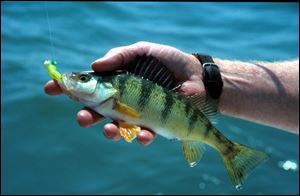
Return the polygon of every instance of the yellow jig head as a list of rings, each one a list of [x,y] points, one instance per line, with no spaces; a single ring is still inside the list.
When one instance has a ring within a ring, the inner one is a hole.
[[[53,80],[57,80],[61,81],[62,79],[62,78],[61,74],[57,71],[56,66],[57,65],[56,61],[49,60],[45,60],[44,63],[44,65],[47,70],[47,71],[51,78],[55,79]]]

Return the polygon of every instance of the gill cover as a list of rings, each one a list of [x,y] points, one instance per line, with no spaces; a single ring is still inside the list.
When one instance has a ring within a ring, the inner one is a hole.
[[[84,105],[89,107],[97,105],[111,97],[118,92],[117,91],[117,90],[113,88],[112,84],[108,82],[104,82],[102,77],[97,75],[94,75],[93,72],[71,72],[73,73],[63,74],[63,77],[62,75],[63,81],[62,86],[67,95],[72,99],[76,100],[83,103]]]
[[[97,94],[95,95],[97,96],[99,101],[102,102],[114,96],[118,91],[114,88],[113,87],[111,83],[107,82],[100,82],[102,83],[98,84],[98,90],[99,90]]]
[[[97,87],[98,79],[92,76],[90,73],[86,72],[73,72],[69,74],[66,74],[66,77],[63,77],[65,85],[66,85],[69,90],[72,90],[77,92],[75,93],[93,94],[95,91]]]

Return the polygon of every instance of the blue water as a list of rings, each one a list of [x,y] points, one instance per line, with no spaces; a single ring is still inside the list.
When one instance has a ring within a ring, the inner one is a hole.
[[[76,113],[82,107],[65,96],[51,97],[43,93],[43,85],[49,78],[42,65],[43,61],[49,57],[59,62],[59,68],[62,72],[66,71],[89,70],[91,62],[102,56],[111,48],[143,40],[170,45],[189,53],[197,51],[210,54],[220,58],[246,60],[280,60],[298,57],[299,49],[299,3],[156,3],[152,2],[142,3],[133,2],[123,3],[46,2],[1,2],[1,161],[1,194],[186,194],[299,194],[299,170],[284,170],[280,165],[287,160],[299,164],[299,136],[285,131],[223,116],[217,126],[226,136],[233,140],[265,151],[270,154],[270,159],[254,171],[247,180],[242,191],[235,190],[230,181],[220,156],[215,150],[208,148],[201,161],[195,168],[189,168],[182,155],[180,143],[169,141],[159,136],[149,147],[143,147],[136,142],[129,144],[123,141],[113,142],[105,139],[102,133],[102,124],[87,128],[81,128],[76,121]],[[51,29],[53,49],[52,48],[48,28],[48,22]],[[46,9],[50,17],[47,23]]]

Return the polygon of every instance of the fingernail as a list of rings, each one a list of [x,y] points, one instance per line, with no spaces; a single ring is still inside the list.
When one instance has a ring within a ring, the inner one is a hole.
[[[110,128],[109,130],[109,125],[105,125],[104,127],[104,131],[103,131],[106,137],[110,139],[112,139],[117,136],[117,133],[116,132],[111,130]]]
[[[99,62],[103,60],[102,59],[103,58],[98,59],[92,62],[91,64],[94,64]]]
[[[116,135],[114,133],[110,132],[104,131],[105,136],[110,139],[111,139]]]
[[[108,59],[109,58],[111,57],[109,56],[105,56],[103,57],[98,59],[93,62],[92,64],[97,63],[103,62],[104,61]]]
[[[77,120],[80,126],[87,128],[90,126],[91,126],[92,123],[86,111],[82,110],[79,112],[78,112],[77,116]]]
[[[152,135],[151,135],[148,133],[144,131],[140,131],[138,134],[138,139],[139,143],[144,144],[142,145],[146,146],[152,143]]]

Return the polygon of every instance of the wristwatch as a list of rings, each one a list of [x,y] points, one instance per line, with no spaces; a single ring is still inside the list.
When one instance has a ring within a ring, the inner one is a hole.
[[[200,61],[202,68],[202,78],[206,91],[211,98],[215,99],[219,99],[220,96],[222,92],[223,87],[223,83],[222,78],[220,72],[219,66],[216,64],[214,62],[211,56],[210,55],[195,53],[192,54]]]

